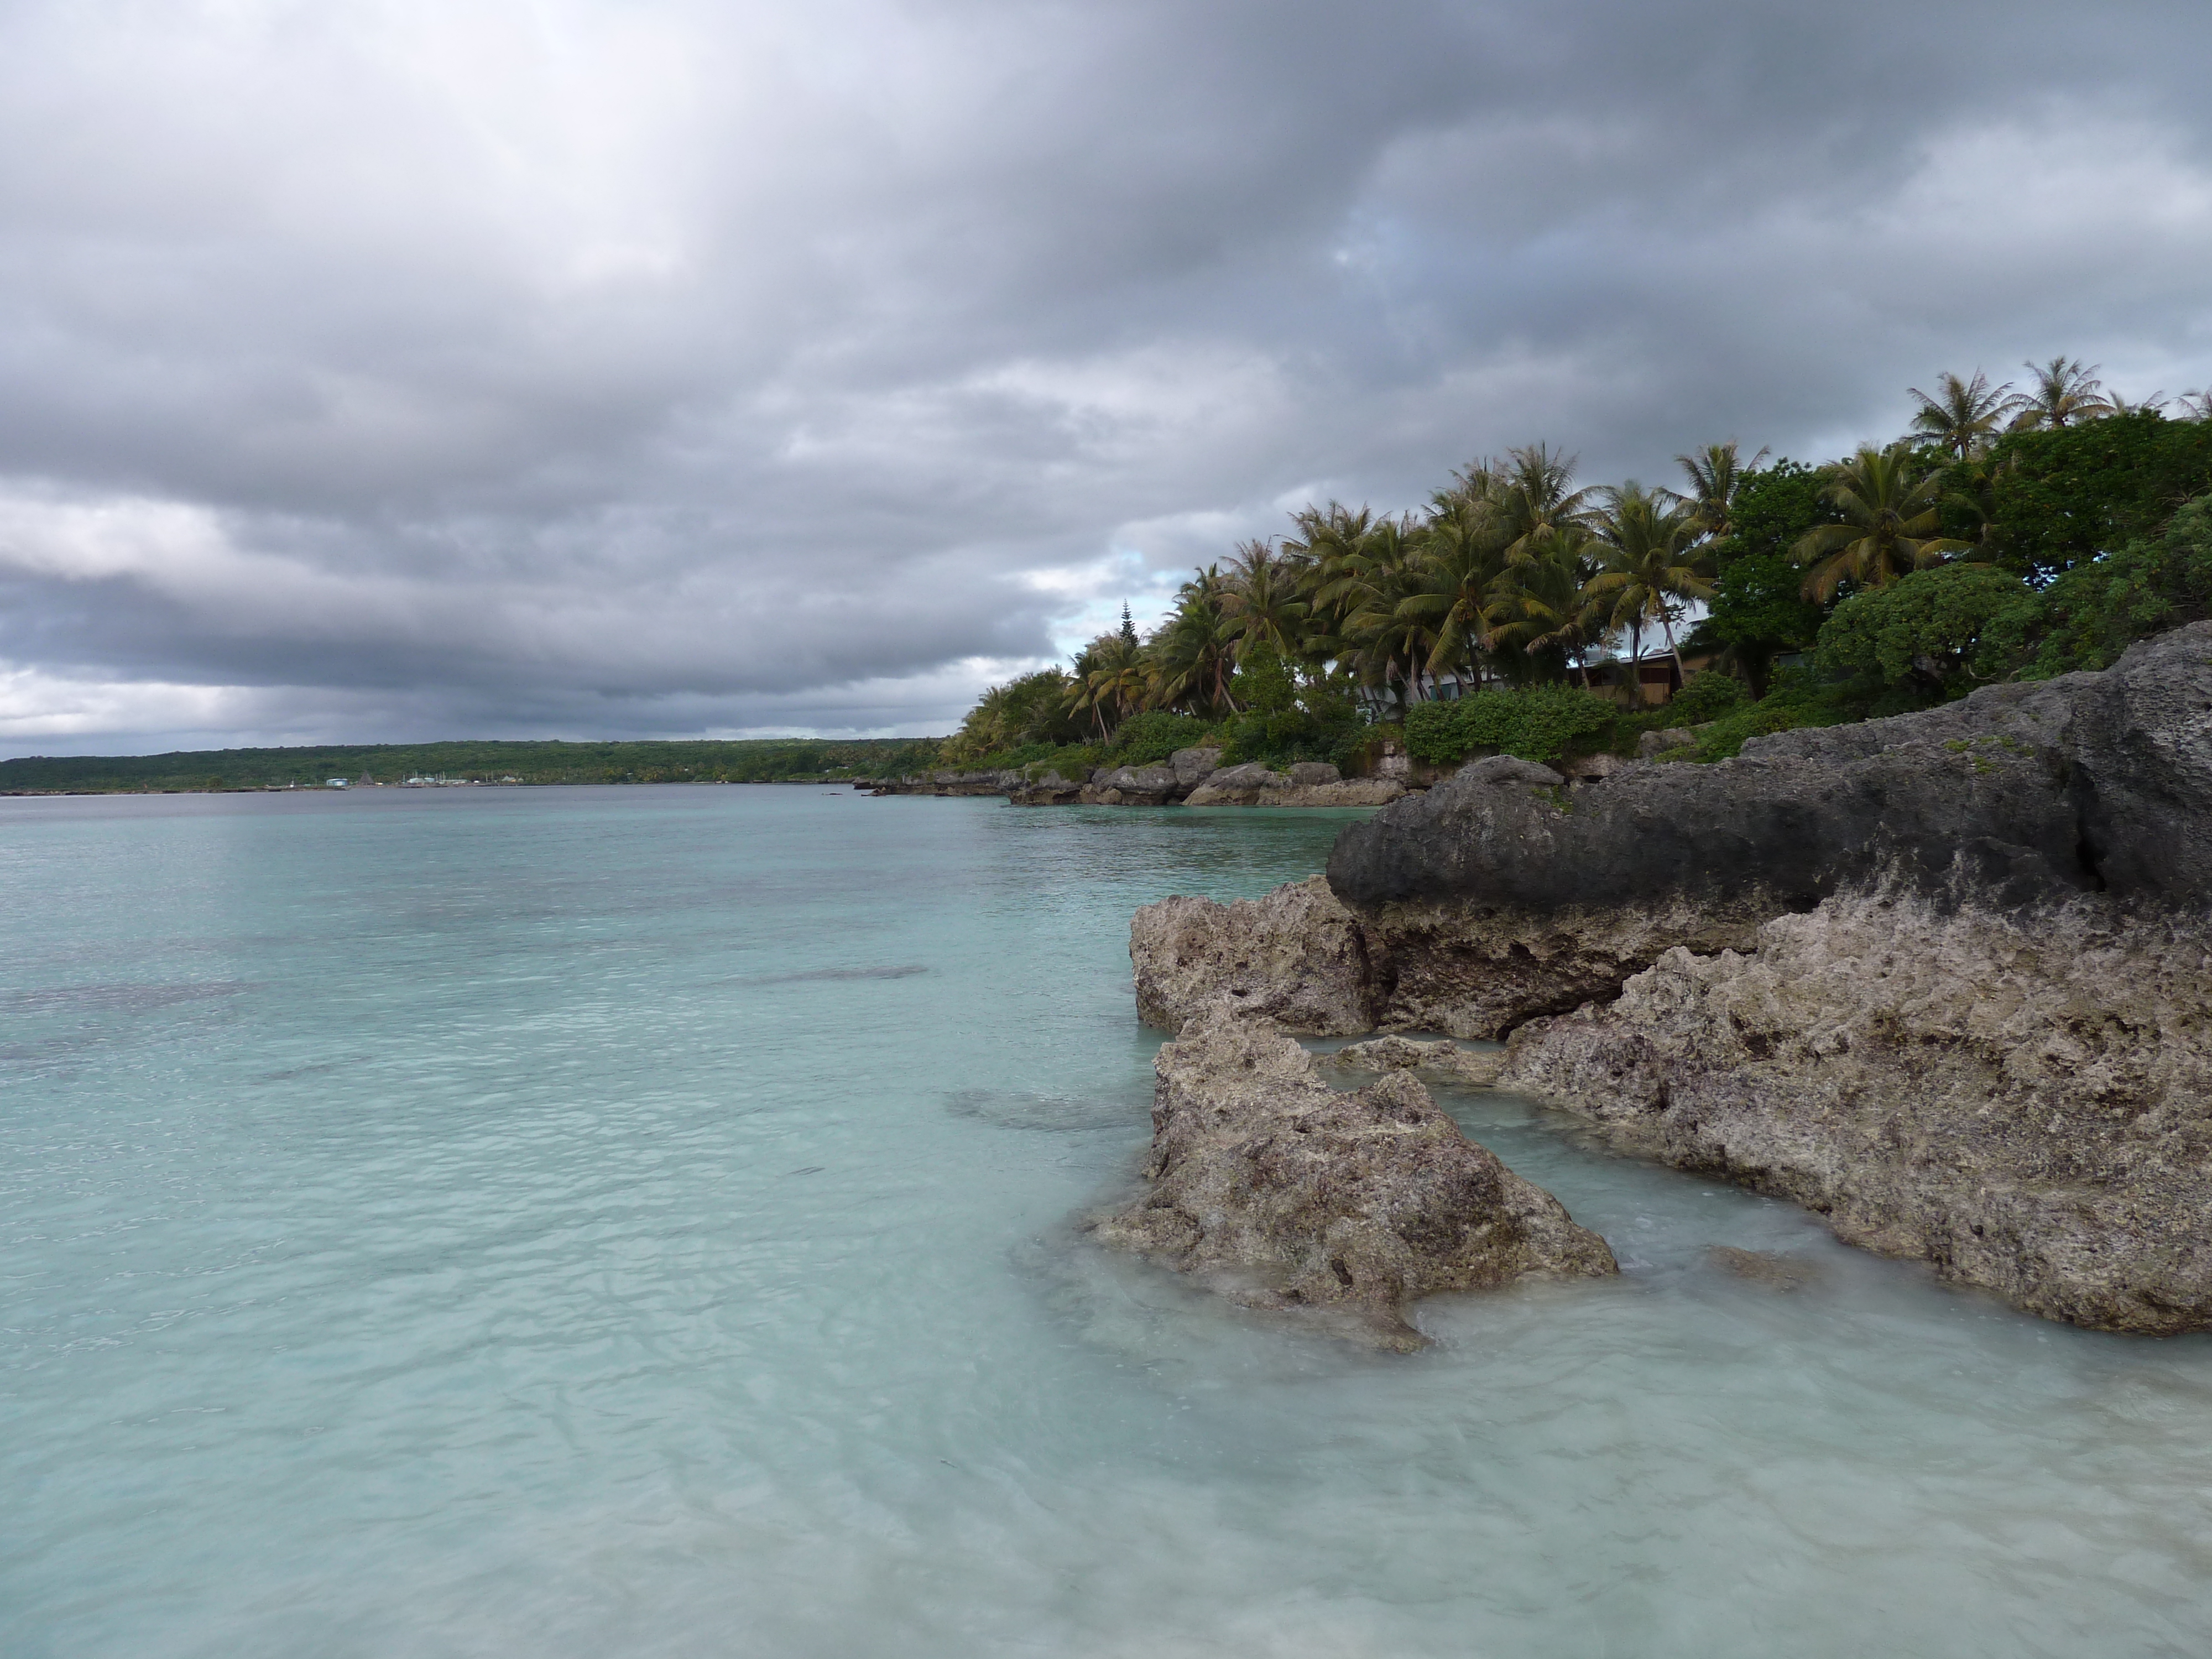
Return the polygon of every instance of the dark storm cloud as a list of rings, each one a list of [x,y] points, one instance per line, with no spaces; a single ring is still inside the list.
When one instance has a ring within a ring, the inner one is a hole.
[[[1315,493],[1405,505],[1468,456],[1540,437],[1580,453],[1591,476],[1662,476],[1674,451],[1723,434],[1807,455],[1898,428],[1909,381],[2064,349],[2136,395],[2212,380],[2212,165],[2201,97],[2210,39],[2200,6],[1025,5],[847,2],[839,5],[15,5],[0,9],[0,750],[206,738],[945,727],[981,678],[1076,635]]]

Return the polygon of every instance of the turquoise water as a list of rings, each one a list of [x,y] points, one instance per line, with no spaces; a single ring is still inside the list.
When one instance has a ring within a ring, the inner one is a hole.
[[[1503,1096],[1449,1099],[1468,1128],[1612,1240],[1622,1279],[1426,1305],[1427,1353],[1377,1356],[1239,1312],[1080,1241],[1069,1220],[1122,1185],[1145,1139],[1151,1050],[1127,991],[1127,915],[1167,891],[1246,895],[1318,867],[1340,821],[1294,814],[1042,809],[801,789],[654,787],[0,802],[0,1649],[14,1658],[185,1656],[1432,1656],[2203,1655],[2212,1631],[2212,1343],[2130,1341],[2055,1328],[1835,1245],[1794,1209],[1584,1149],[1569,1125]],[[1821,1275],[1795,1295],[1734,1279],[1705,1260],[1717,1242],[1794,1252]]]

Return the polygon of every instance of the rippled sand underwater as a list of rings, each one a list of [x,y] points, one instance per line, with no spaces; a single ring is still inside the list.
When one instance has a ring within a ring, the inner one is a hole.
[[[1472,1132],[1609,1238],[1624,1277],[1425,1304],[1425,1354],[1381,1356],[1226,1306],[1167,1274],[1091,1249],[1073,1221],[1127,1182],[1146,1136],[1151,1050],[1127,992],[1127,912],[1170,890],[1245,895],[1320,867],[1339,815],[1009,808],[993,801],[860,799],[844,790],[672,787],[0,801],[0,1643],[9,1656],[1258,1656],[2202,1655],[2212,1636],[2212,1340],[2141,1341],[2052,1327],[1836,1244],[1796,1209],[1588,1149],[1570,1123],[1506,1096],[1442,1096]],[[1782,1284],[1735,1272],[1717,1245],[1789,1257]]]

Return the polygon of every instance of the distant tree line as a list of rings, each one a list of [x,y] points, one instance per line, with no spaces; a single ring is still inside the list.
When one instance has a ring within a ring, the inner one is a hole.
[[[948,761],[1130,755],[1208,732],[1244,757],[1335,757],[1357,750],[1365,723],[1401,720],[1439,696],[1589,687],[1598,661],[1670,658],[1679,683],[1691,657],[1708,660],[1734,689],[1706,688],[1698,708],[1764,701],[1780,659],[1852,687],[1830,710],[1953,696],[1978,679],[2104,665],[2132,639],[2212,611],[2212,507],[2187,506],[2212,489],[2212,393],[2130,401],[2107,392],[2093,368],[2063,356],[2035,365],[2027,388],[1947,373],[1922,392],[1907,434],[1819,465],[1744,453],[1733,440],[1678,455],[1678,487],[1579,484],[1571,459],[1540,443],[1463,467],[1419,509],[1390,515],[1332,501],[1297,511],[1287,535],[1244,543],[1183,583],[1168,617],[1141,636],[1128,617],[1057,667],[988,690],[945,749]],[[1596,726],[1598,716],[1547,714],[1540,724]]]
[[[265,788],[368,776],[394,785],[416,775],[492,784],[509,778],[524,785],[799,781],[853,776],[895,775],[927,769],[939,758],[939,739],[774,739],[686,740],[592,743],[469,741],[428,744],[228,750],[129,757],[29,757],[0,762],[0,793],[192,791]]]

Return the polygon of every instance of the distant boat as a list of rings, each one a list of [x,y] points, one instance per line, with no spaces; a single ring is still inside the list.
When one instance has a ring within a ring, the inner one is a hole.
[[[333,778],[326,781],[326,787],[337,789],[344,789],[349,787],[349,781],[344,778]]]

